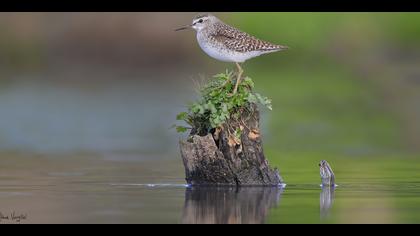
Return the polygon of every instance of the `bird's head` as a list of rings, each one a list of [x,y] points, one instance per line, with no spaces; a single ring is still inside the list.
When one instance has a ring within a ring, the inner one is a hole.
[[[210,25],[218,21],[218,19],[214,16],[210,14],[201,14],[193,18],[192,24],[176,29],[176,31],[192,28],[196,30],[197,31],[203,30],[204,29]]]

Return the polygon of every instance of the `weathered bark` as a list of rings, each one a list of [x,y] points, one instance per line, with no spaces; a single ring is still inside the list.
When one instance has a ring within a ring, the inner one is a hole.
[[[272,170],[269,165],[264,155],[262,145],[259,126],[259,112],[255,106],[252,114],[245,112],[236,120],[230,120],[220,128],[211,133],[204,136],[194,135],[187,141],[180,140],[181,153],[185,169],[186,177],[186,181],[192,185],[226,185],[249,186],[272,186],[281,184],[282,180],[277,169]],[[241,130],[240,139],[231,134],[238,128]]]

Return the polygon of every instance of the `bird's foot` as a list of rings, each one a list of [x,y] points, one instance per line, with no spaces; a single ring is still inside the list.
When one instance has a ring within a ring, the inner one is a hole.
[[[237,89],[233,89],[235,90],[231,93],[227,93],[228,98],[229,97],[233,97],[237,92]]]

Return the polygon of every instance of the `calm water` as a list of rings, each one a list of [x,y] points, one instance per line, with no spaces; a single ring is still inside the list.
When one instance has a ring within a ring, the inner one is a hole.
[[[185,109],[182,104],[191,99],[191,89],[168,82],[163,83],[140,81],[130,77],[116,83],[101,77],[101,83],[94,83],[84,89],[77,86],[63,86],[64,81],[49,82],[35,81],[15,78],[7,85],[3,84],[0,93],[0,106],[5,110],[0,121],[0,223],[54,223],[360,223],[420,223],[420,158],[388,157],[336,157],[308,154],[287,157],[284,153],[277,153],[268,147],[265,151],[274,165],[279,167],[287,186],[283,188],[189,188],[185,186],[184,171],[177,146],[178,134],[168,129],[177,113]],[[332,164],[339,186],[335,189],[321,189],[318,168],[319,159],[326,159]],[[84,153],[69,155],[62,155],[79,151]],[[16,154],[14,150],[32,154]],[[267,121],[261,127],[267,131]]]
[[[346,172],[339,168],[336,173],[339,186],[334,189],[320,189],[317,178],[311,183],[295,183],[289,182],[285,188],[190,188],[185,186],[183,168],[181,161],[173,158],[145,159],[133,158],[129,155],[82,155],[59,158],[55,157],[13,155],[2,154],[2,164],[0,168],[0,208],[2,223],[15,223],[19,218],[12,219],[12,215],[21,217],[21,223],[360,223],[420,223],[420,182],[413,181],[418,177],[416,169],[408,162],[405,169],[403,164],[390,171],[389,177],[404,173],[406,178],[375,177],[367,178],[359,175],[356,169]],[[293,178],[293,171],[284,173],[285,180]],[[298,170],[300,174],[307,170]]]

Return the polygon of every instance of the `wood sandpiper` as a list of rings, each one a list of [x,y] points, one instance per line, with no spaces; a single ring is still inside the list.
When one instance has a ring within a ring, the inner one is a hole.
[[[194,17],[192,24],[176,29],[176,31],[193,28],[197,32],[196,36],[199,44],[203,51],[209,55],[209,56],[221,61],[230,62],[235,62],[238,70],[237,80],[233,92],[234,95],[237,91],[240,82],[243,71],[239,63],[242,63],[249,59],[265,54],[279,51],[287,49],[287,46],[278,45],[265,41],[259,39],[224,23],[216,17],[210,14],[204,14]]]

